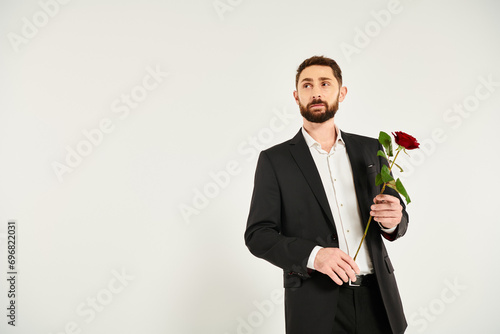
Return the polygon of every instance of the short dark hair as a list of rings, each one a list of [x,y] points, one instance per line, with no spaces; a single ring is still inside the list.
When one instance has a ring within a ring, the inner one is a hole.
[[[297,69],[296,80],[296,88],[298,84],[299,77],[302,71],[307,67],[315,65],[328,66],[333,69],[333,73],[339,84],[339,86],[342,86],[342,73],[340,68],[337,63],[333,59],[322,56],[314,56],[307,59],[302,62]]]

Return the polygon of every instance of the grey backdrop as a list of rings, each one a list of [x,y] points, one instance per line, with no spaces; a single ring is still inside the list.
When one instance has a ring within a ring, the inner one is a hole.
[[[0,280],[0,333],[178,333],[182,334],[285,333],[281,270],[252,256],[244,246],[243,237],[258,151],[294,136],[302,122],[292,95],[295,71],[302,60],[313,55],[326,55],[339,61],[349,92],[338,113],[337,122],[343,130],[376,137],[379,131],[405,131],[420,139],[422,149],[401,160],[407,171],[401,175],[413,200],[408,209],[411,219],[408,235],[389,246],[409,323],[408,333],[496,333],[500,330],[495,307],[500,288],[496,281],[500,272],[498,262],[498,136],[500,96],[499,2],[493,0],[461,1],[285,1],[241,0],[145,1],[46,0],[17,2],[10,0],[0,4],[0,267],[6,276],[6,240],[8,219],[18,222],[17,327],[7,325],[7,280]]]

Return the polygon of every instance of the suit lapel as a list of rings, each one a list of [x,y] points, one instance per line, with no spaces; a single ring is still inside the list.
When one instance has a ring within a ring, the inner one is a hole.
[[[367,173],[369,168],[376,168],[374,164],[367,164],[367,158],[363,146],[358,142],[357,142],[355,137],[342,131],[342,137],[346,145],[346,149],[349,159],[351,165],[356,196],[361,213],[363,226],[366,225],[369,215],[369,211],[368,209],[371,204],[371,199],[367,199],[367,191],[366,187]]]
[[[300,130],[297,134],[290,142],[290,151],[295,161],[299,167],[303,175],[320,205],[332,224],[334,226],[335,226],[332,213],[330,208],[322,182],[320,176],[310,152],[310,151]]]

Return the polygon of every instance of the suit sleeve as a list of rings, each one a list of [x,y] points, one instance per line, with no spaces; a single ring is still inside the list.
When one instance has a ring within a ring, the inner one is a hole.
[[[307,264],[308,258],[316,243],[311,241],[295,237],[290,237],[282,235],[282,197],[276,173],[270,160],[265,151],[260,154],[255,175],[254,187],[246,230],[244,235],[246,244],[252,254],[260,258],[264,259],[286,271],[294,273],[304,277],[308,277]]]
[[[401,221],[398,225],[396,229],[393,233],[389,234],[382,231],[382,236],[389,241],[393,241],[405,235],[408,227],[409,218],[408,214],[406,210],[406,206],[399,193],[390,187],[386,187],[384,193],[389,194],[398,198],[399,198],[401,206],[403,207]],[[381,167],[383,163],[389,167],[387,160],[383,157],[379,157]],[[382,146],[379,142],[379,150],[383,150]]]

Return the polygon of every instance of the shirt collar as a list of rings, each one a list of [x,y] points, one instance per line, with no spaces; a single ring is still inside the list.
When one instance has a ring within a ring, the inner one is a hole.
[[[321,145],[302,127],[302,133],[306,142],[306,143],[309,148],[314,147],[321,149]],[[334,149],[335,148],[337,144],[344,145],[345,145],[345,143],[341,135],[341,132],[337,126],[335,124],[335,130],[337,134],[336,141],[332,149]]]

